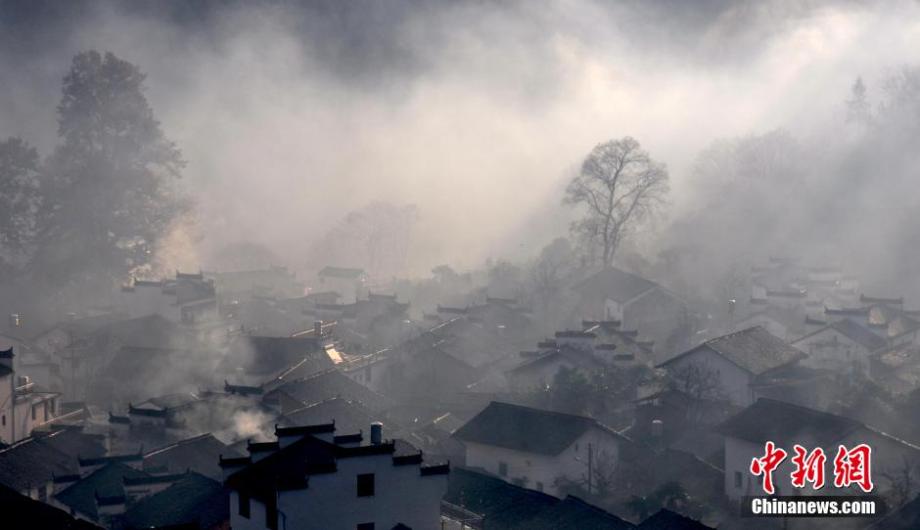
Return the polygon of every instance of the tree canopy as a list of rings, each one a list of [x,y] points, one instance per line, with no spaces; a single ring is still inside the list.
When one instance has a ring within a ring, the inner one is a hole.
[[[37,228],[39,209],[41,202],[39,175],[39,157],[37,151],[20,138],[13,137],[0,142],[0,262],[5,270],[14,271],[22,267],[31,253]]]
[[[138,67],[111,54],[88,51],[75,56],[69,71],[63,79],[62,98],[57,108],[60,143],[47,163],[44,191],[44,218],[36,264],[46,278],[60,282],[79,281],[80,276],[117,281],[151,261],[156,242],[189,206],[173,185],[184,165],[180,152],[164,135],[145,96],[145,76]]]
[[[654,161],[633,137],[626,137],[597,145],[584,160],[579,173],[569,184],[565,192],[564,203],[582,208],[583,216],[572,225],[572,231],[585,246],[589,256],[606,266],[611,265],[617,249],[627,233],[661,206],[669,189],[667,169],[664,165]]]

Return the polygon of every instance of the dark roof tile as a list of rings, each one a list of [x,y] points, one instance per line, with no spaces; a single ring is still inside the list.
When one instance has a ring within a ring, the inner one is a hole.
[[[665,367],[676,360],[704,349],[708,349],[715,352],[741,368],[755,375],[777,368],[804,358],[806,354],[770,333],[760,326],[756,326],[710,340],[661,364]]]
[[[770,440],[781,446],[801,445],[827,447],[856,430],[864,427],[861,423],[855,420],[781,401],[761,397],[755,403],[718,426],[717,431],[724,435],[760,444]]]
[[[454,437],[462,441],[496,446],[519,451],[549,455],[556,455],[568,447],[592,427],[607,429],[591,418],[492,401],[487,407],[454,433]]]
[[[196,473],[189,474],[162,491],[140,500],[129,508],[125,514],[125,520],[129,528],[153,528],[170,527],[197,522],[199,528],[212,528],[229,519],[229,493],[217,481]]]

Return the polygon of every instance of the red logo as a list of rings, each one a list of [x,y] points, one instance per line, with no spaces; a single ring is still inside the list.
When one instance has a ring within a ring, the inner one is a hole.
[[[871,448],[866,444],[861,444],[850,450],[841,445],[834,460],[835,486],[839,488],[846,487],[856,484],[866,493],[871,492],[874,487],[871,477],[870,463],[871,459]]]
[[[804,447],[797,444],[793,448],[796,455],[791,459],[796,469],[791,473],[792,485],[797,488],[804,488],[807,482],[811,483],[814,489],[821,489],[825,483],[825,467],[826,457],[822,448],[815,448],[810,454]]]
[[[871,477],[871,448],[866,444],[861,444],[849,450],[841,444],[833,461],[834,469],[834,487],[845,488],[855,485],[867,493],[872,491],[874,487]],[[828,459],[823,449],[816,448],[810,452],[799,444],[793,446],[794,455],[791,459],[794,469],[790,475],[792,487],[803,488],[809,483],[817,490],[825,486],[825,465]],[[775,493],[773,473],[789,455],[785,450],[768,441],[765,445],[764,455],[751,460],[750,471],[754,476],[762,476],[762,487],[765,493],[771,495]]]
[[[773,494],[774,492],[772,473],[787,457],[787,452],[780,448],[776,448],[774,442],[767,442],[765,448],[765,455],[760,458],[756,458],[752,460],[750,468],[751,473],[755,475],[763,475],[762,487],[767,494]]]

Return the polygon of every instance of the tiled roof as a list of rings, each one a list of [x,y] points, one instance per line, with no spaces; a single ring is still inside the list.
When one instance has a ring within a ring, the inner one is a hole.
[[[604,363],[597,358],[593,353],[576,348],[564,346],[554,350],[544,353],[532,358],[529,358],[517,366],[508,371],[509,374],[519,375],[553,362],[563,362],[567,360],[579,367],[590,368],[599,368],[604,366]]]
[[[124,496],[123,477],[136,478],[150,476],[146,473],[135,469],[121,463],[116,462],[107,464],[92,473],[59,493],[54,497],[61,503],[78,512],[94,519],[98,517],[96,501],[96,497],[103,498],[116,498]]]
[[[74,518],[64,511],[28,497],[0,484],[0,504],[3,508],[3,524],[5,528],[16,529],[44,529],[67,530],[101,530],[100,528],[86,521]]]
[[[209,433],[177,442],[167,446],[156,449],[144,455],[144,460],[143,464],[145,469],[164,469],[170,472],[180,472],[188,469],[215,479],[220,479],[222,475],[218,462],[221,455],[227,458],[242,456],[236,451],[226,445]]]
[[[707,526],[698,521],[664,508],[663,508],[640,523],[637,528],[640,530],[711,530],[712,527]]]
[[[375,421],[383,421],[382,417],[366,406],[359,402],[339,397],[335,397],[285,414],[279,418],[280,422],[285,425],[307,425],[318,424],[335,420],[336,431],[342,434],[354,434],[360,432],[368,433],[371,423]]]
[[[662,367],[666,366],[678,359],[705,349],[713,351],[745,370],[755,375],[761,374],[767,371],[801,359],[805,357],[805,353],[799,350],[771,334],[759,325],[710,340],[663,363]]]
[[[487,407],[454,433],[454,437],[462,441],[495,446],[518,451],[548,455],[556,455],[568,447],[591,428],[607,429],[591,418],[492,401]]]
[[[337,370],[333,369],[306,378],[290,381],[279,386],[275,391],[284,393],[296,400],[308,405],[319,403],[335,397],[340,397],[350,400],[360,402],[373,410],[383,410],[389,406],[389,400],[383,396],[354,381]]]
[[[859,421],[773,399],[762,398],[716,428],[721,434],[759,444],[772,441],[781,446],[790,446],[795,443],[805,446],[813,446],[826,447],[840,440],[856,430],[864,427]]]
[[[886,340],[860,324],[848,318],[846,318],[831,323],[829,326],[851,340],[871,351],[877,350],[886,346],[887,344]]]
[[[914,530],[920,527],[920,496],[917,497],[891,512],[883,518],[866,527],[869,530]]]
[[[66,427],[52,432],[46,435],[40,436],[41,442],[53,448],[74,458],[101,457],[106,453],[105,436],[101,434],[94,434],[84,433],[80,427]]]
[[[70,475],[78,472],[79,468],[75,458],[37,439],[29,438],[4,449],[0,450],[0,483],[18,491],[23,491],[31,487],[53,481],[53,476]]]
[[[143,498],[129,508],[124,515],[128,528],[153,528],[170,527],[193,523],[197,523],[199,528],[212,528],[229,519],[229,506],[228,491],[222,487],[220,483],[208,477],[195,473],[189,473],[186,477],[176,482],[167,488],[148,497]]]
[[[575,289],[583,293],[595,295],[601,295],[621,303],[625,303],[658,286],[656,283],[638,276],[613,267],[607,267],[577,284]]]
[[[578,530],[592,528],[623,530],[634,528],[632,524],[614,515],[575,497],[569,496],[562,500],[549,495],[510,484],[502,480],[470,469],[454,468],[451,473],[446,494],[444,500],[483,517],[484,527],[512,530]]]

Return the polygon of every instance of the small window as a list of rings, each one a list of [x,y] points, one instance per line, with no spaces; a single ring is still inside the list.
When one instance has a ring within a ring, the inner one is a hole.
[[[238,511],[239,515],[245,518],[250,518],[250,500],[249,496],[244,494],[240,493],[238,497],[239,497],[239,507]]]
[[[499,474],[499,475],[504,477],[508,475],[508,466],[506,462],[504,462],[500,461],[498,466]]]
[[[2,415],[2,422],[2,426],[6,426],[6,415]]]
[[[366,522],[364,523],[360,523],[356,526],[356,530],[375,530],[375,523],[371,522]]]
[[[375,492],[375,476],[372,472],[368,474],[361,474],[357,476],[357,497],[363,497],[374,496]]]
[[[31,416],[32,420],[36,420],[37,418],[37,407],[35,406],[33,406],[31,410]]]
[[[734,482],[735,488],[741,488],[742,486],[743,476],[741,472],[737,471],[735,471],[734,476]]]

